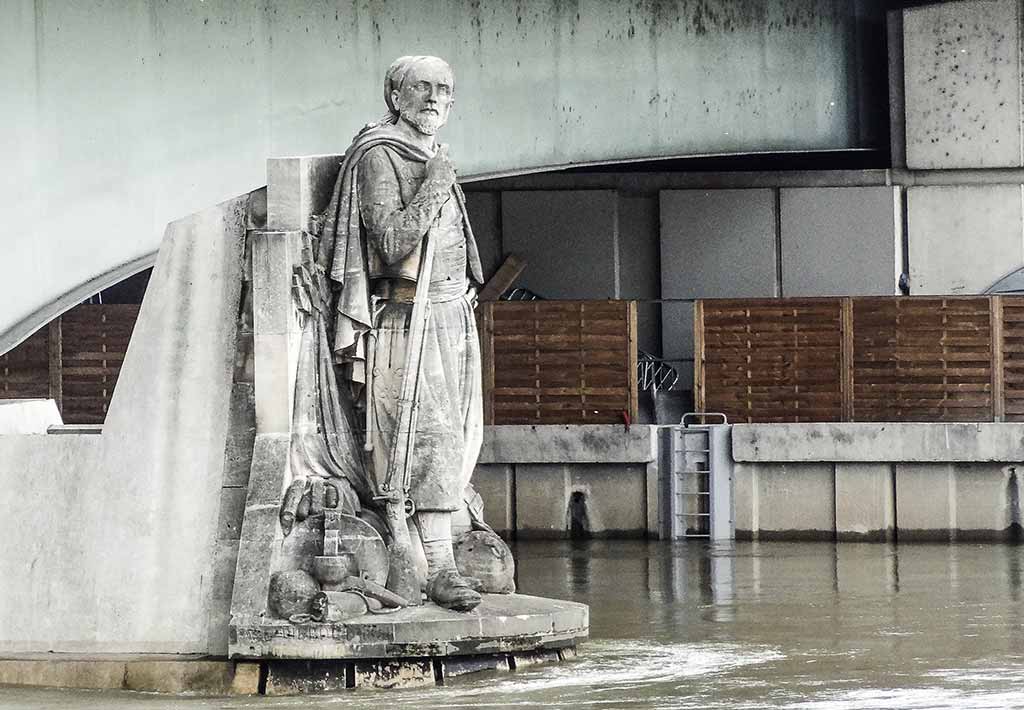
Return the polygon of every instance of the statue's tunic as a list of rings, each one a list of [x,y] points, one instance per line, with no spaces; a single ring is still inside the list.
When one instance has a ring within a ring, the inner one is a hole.
[[[472,233],[464,228],[462,213],[451,190],[416,195],[425,177],[425,163],[403,159],[392,149],[383,145],[369,149],[359,163],[360,213],[366,233],[373,289],[383,305],[376,319],[372,355],[373,470],[379,486],[385,474],[397,423],[397,402],[403,378],[415,275],[419,264],[420,240],[429,231],[436,250],[428,289],[432,308],[426,331],[421,370],[410,498],[419,510],[453,511],[459,509],[480,449],[483,424],[479,342],[472,307],[467,296],[471,284],[467,274],[467,241]]]

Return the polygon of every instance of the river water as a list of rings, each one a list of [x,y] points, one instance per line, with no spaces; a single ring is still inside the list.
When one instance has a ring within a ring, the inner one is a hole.
[[[0,708],[61,708],[175,710],[310,708],[587,708],[786,708],[796,710],[900,708],[1024,708],[1024,610],[1021,597],[1024,547],[1005,545],[758,543],[710,546],[692,543],[593,541],[585,543],[529,542],[516,545],[521,592],[573,599],[591,605],[591,639],[581,646],[580,658],[570,663],[532,668],[510,674],[476,674],[443,688],[389,691],[357,690],[330,696],[222,698],[177,697],[121,692],[0,689]]]

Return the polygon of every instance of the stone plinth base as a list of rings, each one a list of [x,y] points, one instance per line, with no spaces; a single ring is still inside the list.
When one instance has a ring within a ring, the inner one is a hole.
[[[234,658],[295,659],[404,659],[505,654],[569,648],[588,636],[589,608],[583,604],[522,595],[485,595],[480,606],[468,613],[449,611],[430,604],[402,609],[388,614],[368,614],[340,623],[329,624],[311,623],[296,625],[282,620],[233,618],[229,639],[229,656]]]
[[[348,660],[276,660],[264,661],[266,682],[261,691],[267,695],[286,695],[312,693],[326,693],[363,688],[389,689],[434,686],[457,682],[458,677],[481,672],[506,673],[539,664],[560,662],[576,657],[576,648],[569,646],[556,650],[545,650],[465,656]]]
[[[194,693],[212,695],[234,695],[257,694],[260,690],[260,664],[255,662],[237,662],[197,655],[112,654],[27,653],[0,657],[0,685],[107,690],[126,690],[163,693]]]

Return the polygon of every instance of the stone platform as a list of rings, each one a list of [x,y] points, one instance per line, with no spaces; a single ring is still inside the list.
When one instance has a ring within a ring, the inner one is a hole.
[[[314,623],[296,624],[263,618],[233,620],[230,632],[228,653],[231,658],[294,659],[385,659],[488,655],[570,648],[587,637],[589,628],[589,608],[584,604],[523,595],[488,594],[476,609],[467,613],[449,611],[432,604],[406,608],[388,614],[368,614],[340,623]]]

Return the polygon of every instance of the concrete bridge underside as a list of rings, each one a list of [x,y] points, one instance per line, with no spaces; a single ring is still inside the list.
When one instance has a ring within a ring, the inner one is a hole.
[[[0,42],[6,49],[0,68],[6,106],[0,117],[0,147],[7,167],[0,176],[4,255],[0,268],[0,353],[85,296],[149,265],[166,223],[260,186],[267,156],[339,152],[358,128],[382,114],[381,79],[386,66],[400,54],[429,53],[446,57],[456,68],[458,104],[445,134],[464,177],[524,172],[564,165],[700,154],[874,147],[885,140],[884,111],[869,111],[873,101],[886,101],[883,16],[873,2],[837,0],[681,0],[658,2],[476,2],[452,0],[421,3],[307,2],[66,3],[59,0],[13,0],[0,8]]]

